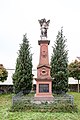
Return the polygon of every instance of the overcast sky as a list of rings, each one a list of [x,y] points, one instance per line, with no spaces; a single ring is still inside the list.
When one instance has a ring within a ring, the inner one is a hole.
[[[78,56],[80,56],[80,13],[80,0],[0,0],[0,65],[1,63],[7,68],[15,68],[16,59],[18,55],[17,54],[17,53],[19,49],[19,44],[22,44],[23,34],[27,33],[27,36],[30,42],[32,48],[31,51],[33,54],[33,68],[35,69],[37,66],[39,62],[39,51],[38,40],[40,40],[40,26],[38,22],[38,19],[46,18],[46,20],[49,20],[50,18],[50,22],[48,32],[48,39],[50,40],[49,51],[49,57],[51,56],[52,50],[52,46],[54,46],[54,42],[56,38],[56,36],[58,32],[61,28],[63,25],[63,33],[67,40],[67,49],[70,51],[68,52],[69,62],[70,62],[76,58]]]

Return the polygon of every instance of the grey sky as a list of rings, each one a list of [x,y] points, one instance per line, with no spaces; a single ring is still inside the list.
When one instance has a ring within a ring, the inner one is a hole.
[[[56,38],[56,36],[58,32],[61,28],[63,25],[63,28],[64,34],[67,39],[67,44],[69,52],[69,62],[70,62],[76,58],[76,56],[80,56],[80,44],[79,46],[80,40],[80,0],[0,0],[0,63],[1,63],[7,68],[15,68],[15,64],[17,56],[17,53],[19,49],[19,44],[22,44],[23,34],[27,33],[27,37],[28,37],[32,48],[31,50],[33,54],[33,68],[36,68],[38,64],[39,60],[39,50],[38,41],[40,38],[40,26],[38,22],[38,19],[41,19],[45,17],[47,20],[50,19],[50,23],[48,31],[48,38],[50,41],[49,51],[49,55],[51,55],[52,51],[52,47]]]

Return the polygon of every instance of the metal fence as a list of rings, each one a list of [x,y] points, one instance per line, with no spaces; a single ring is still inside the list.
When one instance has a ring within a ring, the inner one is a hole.
[[[16,104],[17,103],[26,103],[24,104],[31,103],[32,104],[33,103],[37,104],[46,103],[46,102],[55,104],[60,103],[61,104],[66,103],[64,104],[68,103],[72,105],[74,105],[74,97],[71,95],[67,94],[61,95],[56,95],[52,97],[54,97],[52,101],[46,101],[45,99],[41,100],[37,100],[36,102],[35,97],[36,96],[32,93],[28,95],[24,95],[22,91],[12,97],[12,105]]]

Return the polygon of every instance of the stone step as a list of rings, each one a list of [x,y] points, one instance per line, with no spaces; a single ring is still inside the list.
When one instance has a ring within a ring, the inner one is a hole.
[[[54,99],[54,97],[34,97],[34,100],[37,101],[53,101]]]

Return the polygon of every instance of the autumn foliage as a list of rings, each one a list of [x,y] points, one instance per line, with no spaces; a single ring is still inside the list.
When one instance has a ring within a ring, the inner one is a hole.
[[[3,82],[6,80],[7,80],[8,74],[7,70],[4,68],[3,64],[0,64],[0,81]]]

